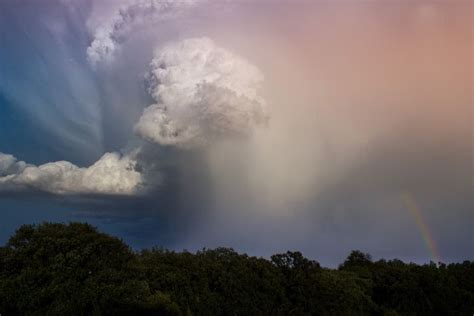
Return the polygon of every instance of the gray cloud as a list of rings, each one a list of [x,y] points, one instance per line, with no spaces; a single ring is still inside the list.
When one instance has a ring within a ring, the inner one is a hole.
[[[18,161],[14,156],[6,154],[0,153],[0,177],[3,177],[14,174],[17,174],[21,172],[27,167],[26,163],[22,161]]]

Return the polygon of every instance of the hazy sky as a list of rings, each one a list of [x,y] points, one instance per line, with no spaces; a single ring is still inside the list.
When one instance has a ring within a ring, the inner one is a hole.
[[[354,248],[375,256],[421,262],[440,259],[445,262],[474,259],[473,140],[473,5],[471,1],[254,1],[66,0],[18,1],[0,1],[0,242],[4,242],[20,224],[47,221],[86,221],[120,237],[137,249],[157,245],[179,250],[223,246],[260,256],[296,249],[326,265],[336,265]]]

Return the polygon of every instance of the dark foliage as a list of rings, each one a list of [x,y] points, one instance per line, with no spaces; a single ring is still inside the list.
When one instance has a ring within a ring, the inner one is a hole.
[[[21,227],[0,250],[0,315],[259,315],[471,315],[474,311],[474,263],[468,261],[458,264],[422,265],[406,264],[398,260],[373,262],[369,255],[354,250],[338,269],[327,269],[295,252],[274,255],[268,260],[239,254],[231,249],[221,248],[193,253],[153,249],[135,253],[119,239],[98,232],[88,224],[72,223],[67,225],[59,224],[26,225]]]

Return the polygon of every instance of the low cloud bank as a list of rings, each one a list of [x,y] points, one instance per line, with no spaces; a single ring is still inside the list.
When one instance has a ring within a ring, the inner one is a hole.
[[[118,153],[107,153],[91,166],[86,168],[81,168],[67,161],[60,161],[48,163],[37,166],[20,161],[11,155],[0,153],[0,191],[15,191],[36,190],[56,194],[117,194],[126,195],[138,193],[142,176],[137,170],[137,163],[131,156],[121,155]]]

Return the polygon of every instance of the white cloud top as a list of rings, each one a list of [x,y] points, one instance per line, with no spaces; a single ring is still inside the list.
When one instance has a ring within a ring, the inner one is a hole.
[[[88,168],[81,168],[67,161],[61,161],[48,163],[38,166],[30,165],[16,159],[13,156],[0,153],[0,191],[22,191],[30,189],[57,194],[120,194],[125,195],[137,193],[141,180],[142,176],[136,169],[136,161],[128,156],[122,156],[117,153],[107,153],[101,157],[98,161]]]
[[[196,38],[170,44],[158,51],[151,63],[151,70],[148,75],[149,91],[156,103],[145,109],[139,121],[134,128],[137,134],[149,141],[164,145],[174,145],[182,147],[188,147],[207,143],[212,140],[224,137],[242,136],[251,134],[254,127],[265,123],[267,119],[264,99],[257,94],[264,77],[259,70],[244,59],[226,50],[215,45],[213,41],[207,38]]]
[[[198,0],[134,0],[119,8],[101,25],[94,31],[93,39],[87,50],[89,62],[94,66],[99,63],[105,61],[111,61],[122,42],[126,40],[128,34],[134,29],[143,25],[157,22],[179,16],[183,11],[195,4]]]

